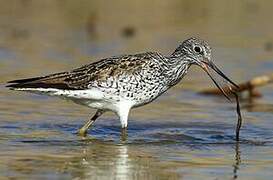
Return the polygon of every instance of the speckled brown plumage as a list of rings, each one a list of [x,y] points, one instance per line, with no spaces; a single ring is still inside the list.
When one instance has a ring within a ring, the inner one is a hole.
[[[20,88],[24,88],[28,87],[35,88],[42,87],[64,89],[70,89],[79,90],[88,88],[88,86],[92,86],[92,82],[96,81],[98,86],[102,83],[106,82],[109,77],[118,77],[122,75],[122,74],[131,75],[139,72],[148,66],[151,70],[158,65],[151,60],[154,58],[161,56],[160,54],[156,53],[149,52],[145,53],[133,55],[127,55],[119,56],[103,59],[97,62],[82,66],[82,67],[70,71],[52,74],[50,75],[32,78],[16,80],[7,83],[13,83],[6,87]]]
[[[92,108],[98,109],[96,115],[81,128],[80,133],[84,134],[94,121],[98,117],[106,111],[110,110],[116,113],[119,117],[123,128],[127,128],[127,120],[130,109],[136,107],[149,103],[155,99],[171,87],[177,84],[186,74],[189,67],[193,64],[199,65],[208,73],[207,68],[210,67],[232,84],[235,85],[232,81],[225,76],[211,61],[211,49],[205,41],[195,38],[186,39],[170,56],[164,56],[156,52],[150,52],[132,55],[125,55],[106,58],[70,71],[58,73],[40,77],[10,81],[8,87],[17,90],[28,91],[37,93],[41,93],[53,96],[59,96],[67,98],[77,103],[85,105]]]

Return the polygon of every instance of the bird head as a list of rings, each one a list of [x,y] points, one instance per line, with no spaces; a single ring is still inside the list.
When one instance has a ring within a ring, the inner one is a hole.
[[[216,66],[212,60],[211,49],[208,43],[203,40],[196,38],[191,38],[186,40],[177,48],[173,54],[173,56],[176,56],[179,60],[179,56],[180,57],[190,65],[197,65],[203,69],[208,75],[212,80],[214,83],[220,90],[227,99],[229,99],[229,98],[225,92],[213,77],[210,73],[209,69],[210,70],[213,70],[230,84],[232,85],[231,88],[233,89],[237,89],[238,85],[236,84],[229,78]]]

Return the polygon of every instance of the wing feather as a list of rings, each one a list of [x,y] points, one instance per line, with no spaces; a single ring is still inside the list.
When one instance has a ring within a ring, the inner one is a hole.
[[[140,70],[146,62],[151,62],[150,60],[155,53],[142,53],[142,54],[118,56],[104,59],[81,67],[68,72],[57,73],[45,76],[9,81],[7,87],[14,88],[14,89],[19,88],[54,88],[68,90],[79,90],[86,89],[93,81],[99,82],[106,81],[110,76],[115,77],[125,73],[129,74]]]

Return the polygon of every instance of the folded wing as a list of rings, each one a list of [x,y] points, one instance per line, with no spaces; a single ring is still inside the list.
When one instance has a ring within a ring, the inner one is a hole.
[[[10,87],[12,89],[35,88],[50,88],[66,90],[80,90],[87,89],[89,85],[92,85],[92,82],[96,81],[97,83],[105,81],[110,77],[116,77],[124,73],[132,73],[141,69],[144,64],[149,62],[153,55],[152,53],[143,53],[143,54],[119,56],[100,60],[100,61],[86,65],[68,72],[57,73],[45,76],[23,79],[9,81],[7,87]]]

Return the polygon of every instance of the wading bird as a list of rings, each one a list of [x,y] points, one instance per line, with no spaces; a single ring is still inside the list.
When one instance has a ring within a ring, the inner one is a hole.
[[[211,47],[204,41],[197,38],[191,38],[186,40],[168,57],[156,52],[148,52],[139,54],[116,56],[99,60],[99,61],[74,69],[70,71],[57,73],[45,76],[10,81],[8,87],[15,90],[46,94],[46,95],[63,97],[71,100],[79,104],[85,105],[91,108],[97,109],[96,114],[82,126],[79,131],[80,135],[85,136],[89,128],[95,121],[99,117],[107,111],[111,111],[117,114],[120,120],[123,135],[125,134],[128,123],[128,117],[130,109],[150,103],[170,88],[178,83],[186,74],[191,65],[198,65],[208,74],[215,84],[228,99],[229,98],[223,89],[217,83],[208,70],[212,69],[233,86],[237,88],[238,86],[219,70],[216,65],[212,62],[211,55]]]

